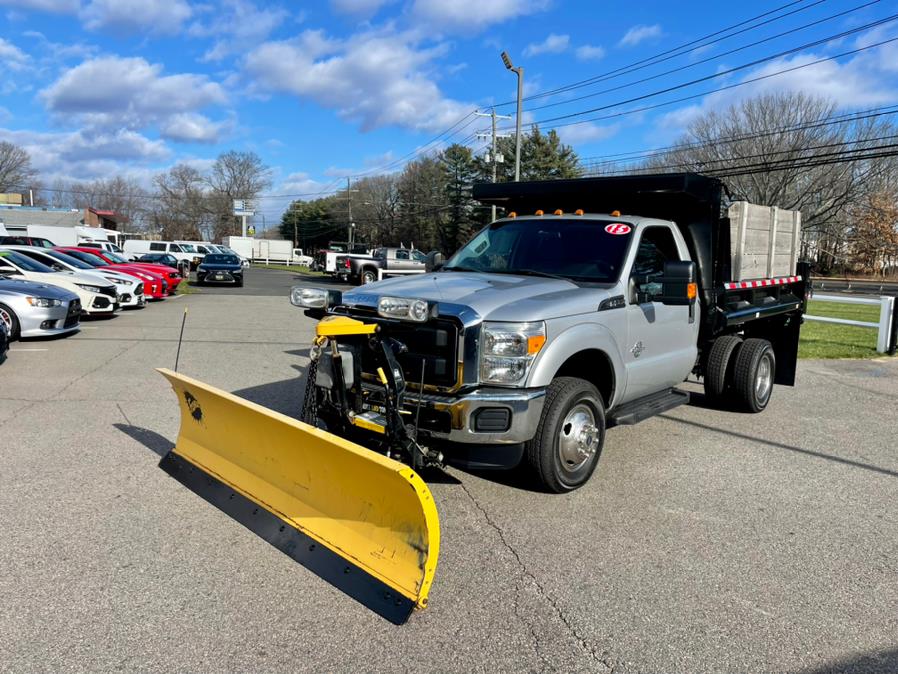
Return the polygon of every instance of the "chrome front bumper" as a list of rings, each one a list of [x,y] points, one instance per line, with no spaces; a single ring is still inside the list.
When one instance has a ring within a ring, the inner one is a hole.
[[[435,437],[458,443],[483,444],[515,444],[529,441],[534,437],[542,414],[546,393],[546,389],[520,389],[480,388],[469,393],[456,396],[435,395],[426,393],[422,396],[412,391],[405,391],[405,409],[414,409],[420,397],[422,405],[439,412],[447,412],[450,418],[450,431],[446,433],[429,430],[429,434]],[[508,429],[500,432],[476,431],[474,419],[478,412],[487,409],[507,409],[511,415]]]

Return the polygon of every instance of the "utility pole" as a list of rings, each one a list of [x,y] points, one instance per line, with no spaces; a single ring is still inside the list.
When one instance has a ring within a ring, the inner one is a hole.
[[[514,67],[510,58],[504,50],[501,54],[502,59],[507,69],[517,74],[517,97],[516,120],[516,137],[515,160],[515,182],[519,181],[520,177],[520,165],[521,131],[522,101],[523,93],[523,66]]]
[[[511,119],[511,116],[499,115],[496,114],[495,108],[492,108],[490,114],[475,112],[477,116],[491,116],[491,151],[490,162],[492,165],[492,182],[497,183],[497,173],[498,163],[504,163],[504,157],[500,157],[498,153],[497,140],[498,139],[496,123],[497,119]],[[491,218],[494,222],[497,217],[496,207],[494,203],[491,208]],[[485,137],[485,134],[477,134],[478,137]],[[504,135],[501,137],[508,137]]]
[[[354,225],[352,216],[351,187],[351,177],[347,176],[347,189],[348,211],[348,232],[349,252],[352,252],[353,238],[353,233]]]

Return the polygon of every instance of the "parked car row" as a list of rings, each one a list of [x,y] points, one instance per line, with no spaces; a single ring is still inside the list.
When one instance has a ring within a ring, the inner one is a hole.
[[[159,301],[175,293],[183,278],[176,268],[151,261],[130,262],[113,251],[82,246],[56,246],[0,245],[0,363],[6,354],[9,342],[21,338],[64,336],[78,331],[82,317],[110,317],[122,309],[142,309],[151,301]]]

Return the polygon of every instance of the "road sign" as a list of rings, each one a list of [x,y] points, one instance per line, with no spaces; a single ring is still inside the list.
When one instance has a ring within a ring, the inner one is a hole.
[[[254,236],[256,231],[254,226],[250,224],[247,228],[247,236]]]
[[[250,217],[254,215],[254,211],[252,209],[252,204],[245,200],[234,199],[233,202],[233,214],[236,216],[246,216]]]

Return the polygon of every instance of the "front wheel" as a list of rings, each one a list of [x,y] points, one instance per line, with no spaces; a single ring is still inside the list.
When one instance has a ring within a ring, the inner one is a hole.
[[[545,488],[553,493],[565,493],[578,488],[587,482],[596,467],[603,446],[605,431],[605,420],[604,407],[601,396],[595,386],[585,380],[569,377],[559,377],[549,385],[542,414],[535,436],[525,447],[529,465]]]
[[[6,324],[9,340],[12,341],[19,336],[20,325],[16,315],[10,308],[3,304],[0,304],[0,321]]]

